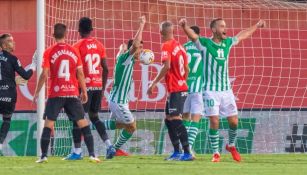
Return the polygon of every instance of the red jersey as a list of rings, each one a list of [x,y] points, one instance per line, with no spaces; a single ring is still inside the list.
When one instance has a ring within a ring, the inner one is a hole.
[[[89,38],[82,39],[75,44],[74,46],[80,54],[83,65],[84,65],[83,69],[87,88],[94,89],[102,89],[102,74],[101,59],[103,59],[106,57],[105,53],[105,49],[102,43],[93,38],[89,37]]]
[[[50,80],[51,84],[49,90],[49,98],[58,97],[68,97],[79,96],[78,81],[76,75],[77,68],[82,68],[82,62],[78,53],[73,47],[65,43],[58,43],[49,48],[44,52],[42,68],[50,68]]]
[[[188,87],[186,81],[186,76],[188,72],[185,71],[185,68],[188,64],[186,52],[182,45],[174,39],[167,41],[162,45],[162,51],[161,55],[162,59],[162,62],[169,60],[170,62],[170,68],[165,76],[165,78],[167,89],[169,93],[176,92],[180,92],[187,91]]]

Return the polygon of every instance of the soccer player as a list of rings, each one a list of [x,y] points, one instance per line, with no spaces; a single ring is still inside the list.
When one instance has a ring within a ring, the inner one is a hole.
[[[183,111],[183,122],[187,130],[188,134],[188,139],[191,152],[194,159],[195,157],[192,151],[192,147],[195,141],[196,137],[198,133],[199,126],[199,122],[203,113],[203,104],[202,93],[203,77],[202,73],[203,65],[203,61],[200,50],[198,50],[193,42],[190,41],[184,44],[184,48],[186,49],[188,58],[189,65],[189,69],[190,69],[187,81],[188,87],[188,95],[185,101]],[[191,28],[198,36],[200,32],[199,26],[191,26]]]
[[[169,21],[165,21],[160,24],[160,32],[163,41],[161,57],[163,64],[162,68],[151,84],[148,89],[147,94],[151,95],[158,82],[160,82],[163,77],[165,77],[166,87],[167,85],[168,96],[166,104],[165,113],[166,113],[165,124],[167,126],[170,139],[174,148],[174,152],[165,160],[184,160],[182,161],[192,160],[192,156],[190,152],[188,140],[188,134],[186,129],[182,122],[182,118],[184,102],[187,96],[188,87],[186,81],[189,71],[187,58],[185,50],[179,42],[174,39],[173,32],[174,31],[173,24]],[[180,142],[185,154],[181,154],[180,149]]]
[[[50,82],[51,82],[48,99],[45,111],[45,122],[41,138],[41,148],[42,154],[39,160],[35,161],[38,163],[42,163],[47,162],[47,155],[50,139],[51,132],[58,115],[62,108],[64,108],[66,113],[71,120],[77,123],[78,127],[81,129],[81,133],[83,134],[85,143],[88,149],[90,161],[99,163],[101,161],[95,157],[94,150],[94,142],[88,122],[84,117],[85,113],[81,103],[86,103],[88,99],[86,88],[81,59],[77,51],[71,46],[65,43],[66,27],[64,24],[58,23],[54,25],[54,33],[53,35],[56,41],[56,44],[48,48],[44,53],[42,66],[43,70],[41,74],[35,91],[34,100],[36,99],[43,85],[47,80],[50,71]],[[81,89],[80,101],[79,96],[79,85]]]
[[[247,29],[240,32],[235,37],[228,37],[226,34],[226,24],[224,20],[220,18],[218,18],[211,21],[210,26],[212,33],[212,38],[199,37],[187,24],[186,19],[182,19],[178,22],[182,27],[184,31],[188,36],[196,45],[198,49],[202,51],[204,62],[203,75],[204,73],[204,87],[203,92],[205,115],[209,117],[210,121],[209,138],[213,152],[212,162],[220,162],[219,143],[219,134],[218,130],[219,126],[219,116],[227,118],[229,125],[229,142],[226,146],[226,150],[230,152],[234,160],[239,162],[241,159],[240,154],[236,151],[235,142],[237,136],[238,118],[238,113],[234,95],[230,85],[229,76],[228,63],[229,53],[232,46],[236,45],[241,41],[249,37],[259,28],[264,27],[265,23],[262,19],[256,24]]]
[[[90,36],[93,29],[92,24],[92,20],[87,17],[82,17],[79,21],[79,33],[82,39],[76,43],[73,47],[75,47],[80,54],[82,62],[84,66],[83,69],[85,77],[88,96],[88,100],[87,103],[83,104],[84,111],[89,114],[89,118],[96,129],[101,139],[103,140],[107,147],[107,158],[112,158],[115,153],[115,150],[112,145],[106,132],[105,126],[103,122],[99,120],[98,113],[100,109],[101,105],[102,96],[105,90],[108,74],[108,67],[106,61],[106,56],[105,49],[102,43]],[[74,148],[73,153],[67,156],[64,160],[78,160],[82,159],[81,138],[81,131],[78,126],[75,120],[73,123],[73,128],[72,132],[74,144]]]
[[[10,34],[2,34],[0,37],[0,114],[2,114],[3,120],[0,131],[0,156],[3,156],[2,148],[5,139],[8,133],[10,126],[12,114],[13,114],[17,100],[17,94],[15,78],[15,72],[17,72],[22,78],[27,80],[31,78],[36,68],[36,58],[33,58],[32,63],[29,70],[27,71],[23,68],[18,58],[12,54],[15,49],[15,44],[13,36]]]
[[[142,51],[143,44],[142,39],[142,35],[146,20],[144,15],[140,19],[139,28],[133,40],[129,40],[127,47],[128,51],[123,51],[117,58],[117,59],[114,71],[114,82],[109,98],[109,107],[111,111],[111,119],[105,121],[105,125],[108,130],[111,130],[123,128],[120,133],[114,146],[116,150],[116,156],[127,156],[127,153],[119,148],[124,144],[131,138],[133,134],[136,129],[136,122],[129,108],[128,101],[128,94],[131,87],[133,71],[134,66],[135,62],[138,58],[138,54]]]

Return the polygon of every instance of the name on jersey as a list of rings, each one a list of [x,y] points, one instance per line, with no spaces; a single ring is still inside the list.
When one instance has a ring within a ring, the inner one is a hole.
[[[189,45],[185,47],[187,51],[188,50],[198,50],[196,46],[194,45]]]
[[[73,58],[74,61],[77,62],[77,56],[72,52],[68,50],[60,50],[56,52],[52,55],[51,63],[55,63],[55,62],[60,56],[64,55],[71,56],[69,57]]]
[[[0,97],[0,101],[7,102],[11,102],[12,100],[12,98],[8,97]]]
[[[88,50],[93,49],[97,49],[97,45],[95,44],[89,44],[87,45],[86,45]]]
[[[0,60],[3,61],[7,62],[7,57],[1,56],[0,55]]]
[[[183,51],[185,54],[185,49],[181,46],[176,46],[173,51],[172,54],[174,56],[176,56],[179,51]]]

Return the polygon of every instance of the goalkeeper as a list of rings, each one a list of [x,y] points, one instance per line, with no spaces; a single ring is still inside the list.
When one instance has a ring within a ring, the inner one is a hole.
[[[0,113],[3,117],[2,125],[0,131],[0,156],[3,156],[2,149],[4,141],[8,133],[10,127],[11,119],[13,112],[14,112],[17,99],[16,83],[18,84],[24,82],[23,79],[29,80],[33,74],[36,68],[36,58],[34,55],[30,69],[30,70],[26,71],[22,66],[19,60],[16,56],[12,55],[15,49],[15,43],[12,35],[8,34],[2,34],[0,37]],[[15,83],[15,71],[22,77],[17,77]]]

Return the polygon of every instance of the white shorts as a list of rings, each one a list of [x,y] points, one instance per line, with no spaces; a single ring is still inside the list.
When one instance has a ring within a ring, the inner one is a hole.
[[[205,109],[205,116],[214,116],[227,117],[231,116],[238,115],[238,113],[234,95],[232,90],[227,90],[229,91],[204,91],[203,93],[203,97]]]
[[[117,122],[125,124],[130,124],[134,122],[134,118],[130,110],[129,109],[129,105],[127,104],[118,104],[114,102],[110,101],[109,102],[109,108],[111,112],[111,118],[116,120]]]
[[[204,111],[203,102],[203,98],[201,93],[189,93],[186,99],[184,104],[183,113],[198,114],[203,115]]]

